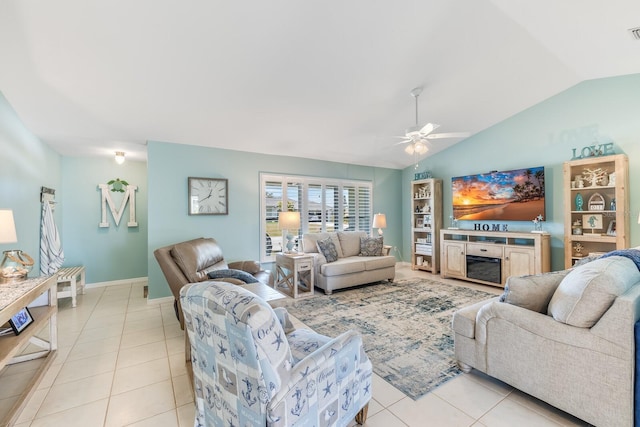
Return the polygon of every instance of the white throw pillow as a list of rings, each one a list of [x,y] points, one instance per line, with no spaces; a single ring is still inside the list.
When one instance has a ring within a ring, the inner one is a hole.
[[[549,304],[548,312],[557,321],[578,327],[591,328],[609,308],[617,297],[623,294],[632,286],[640,281],[640,273],[634,262],[627,258],[618,256],[614,256],[606,258],[601,258],[573,269],[561,282],[554,294]]]

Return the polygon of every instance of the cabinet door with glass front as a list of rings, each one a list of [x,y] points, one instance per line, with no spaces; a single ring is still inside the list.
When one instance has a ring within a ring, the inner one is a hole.
[[[629,244],[629,219],[628,174],[628,159],[625,154],[606,156],[598,156],[565,162],[563,166],[563,173],[565,220],[565,267],[569,268],[582,258],[591,255],[597,255],[617,249],[627,248]]]

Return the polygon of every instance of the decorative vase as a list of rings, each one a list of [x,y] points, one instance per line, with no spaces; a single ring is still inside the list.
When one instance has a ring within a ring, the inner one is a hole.
[[[19,250],[8,250],[3,252],[4,256],[0,265],[0,278],[5,280],[24,279],[34,266],[34,260],[29,255]]]
[[[583,198],[580,193],[578,193],[575,198],[575,206],[577,211],[582,211],[583,209],[583,202],[584,204]]]

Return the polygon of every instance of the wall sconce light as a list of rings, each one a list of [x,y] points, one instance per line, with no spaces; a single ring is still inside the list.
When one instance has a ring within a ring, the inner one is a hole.
[[[125,153],[122,151],[116,151],[115,154],[115,160],[117,164],[123,164],[125,160]]]
[[[285,212],[280,212],[278,220],[279,227],[283,232],[283,244],[285,237],[287,241],[286,246],[287,250],[286,253],[291,253],[294,245],[293,240],[294,236],[289,232],[292,230],[296,230],[296,234],[300,227],[300,212],[294,212],[289,211]]]
[[[386,219],[386,215],[381,213],[377,213],[379,214],[375,214],[373,219],[372,228],[378,228],[378,233],[381,237],[383,234],[382,228],[383,229],[387,227]]]

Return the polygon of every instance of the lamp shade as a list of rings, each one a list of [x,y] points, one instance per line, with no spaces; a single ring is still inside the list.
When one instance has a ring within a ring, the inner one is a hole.
[[[6,209],[0,209],[0,243],[17,243],[17,238],[13,214],[12,210]]]
[[[125,160],[125,153],[121,151],[116,151],[115,154],[115,159],[116,163],[121,164],[123,164]]]
[[[295,212],[288,211],[286,212],[280,212],[278,218],[278,224],[280,229],[287,230],[296,230],[300,228],[300,212]]]
[[[381,213],[379,213],[374,215],[372,227],[375,228],[386,228],[387,226],[386,219],[386,215]]]

